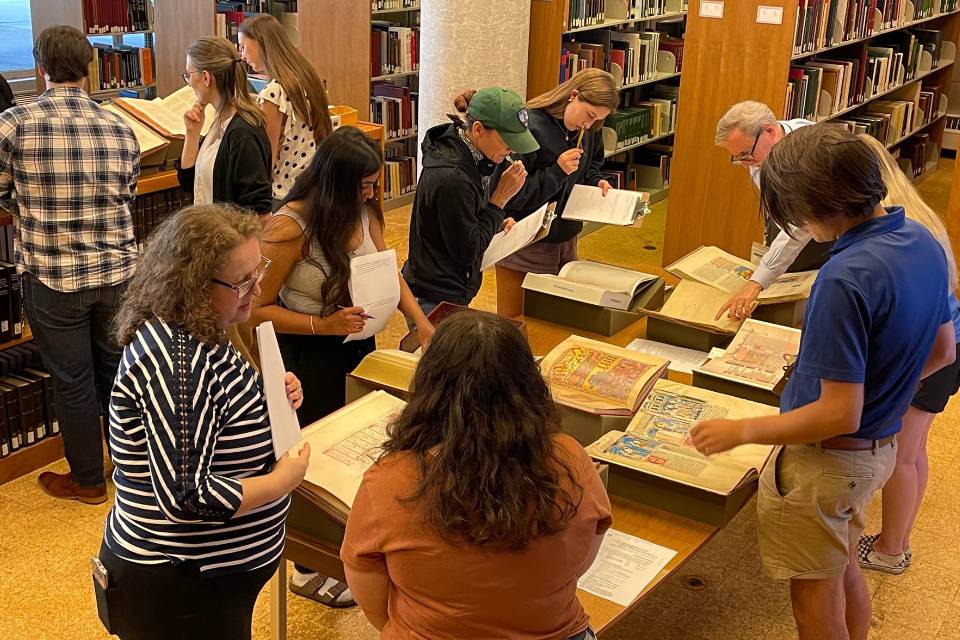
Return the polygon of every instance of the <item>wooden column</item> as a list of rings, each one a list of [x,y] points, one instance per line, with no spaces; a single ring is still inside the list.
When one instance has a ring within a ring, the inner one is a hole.
[[[330,105],[346,105],[357,109],[361,119],[366,119],[369,113],[371,16],[370,2],[353,0],[309,0],[298,3],[298,13],[299,49],[313,65],[326,85]]]
[[[713,245],[748,259],[751,242],[761,240],[763,227],[759,212],[759,200],[745,168],[731,166],[728,153],[713,142],[717,120],[735,103],[747,99],[766,103],[780,116],[785,99],[787,76],[792,50],[796,0],[725,0],[723,19],[699,17],[699,0],[691,0],[687,27],[668,208],[663,263],[667,264],[702,245]],[[757,5],[784,7],[783,25],[756,24]]]
[[[958,156],[954,163],[953,174],[951,184],[951,188],[946,219],[946,224],[948,233],[953,249],[955,259],[960,265],[960,156]]]
[[[215,34],[215,3],[211,0],[162,0],[156,3],[154,22],[156,34],[155,56],[156,64],[157,96],[166,96],[182,87],[183,83],[181,76],[186,67],[186,49],[194,40]]]
[[[569,0],[533,0],[531,4],[530,29],[528,52],[527,97],[531,98],[554,88],[558,83],[563,30],[564,5]]]

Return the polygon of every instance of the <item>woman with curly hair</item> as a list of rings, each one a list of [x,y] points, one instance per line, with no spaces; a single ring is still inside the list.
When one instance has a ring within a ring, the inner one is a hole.
[[[99,558],[109,574],[109,591],[98,596],[101,618],[108,622],[109,631],[125,640],[172,638],[249,639],[253,605],[260,590],[278,566],[283,547],[288,495],[303,479],[310,453],[306,445],[296,457],[274,458],[268,415],[259,375],[227,341],[226,327],[248,320],[252,302],[268,264],[260,255],[258,220],[226,205],[199,205],[186,208],[162,223],[152,234],[117,315],[118,341],[125,347],[111,398],[109,431],[110,449],[115,467],[116,500],[108,516]],[[286,376],[287,397],[295,408],[303,401],[299,381],[290,372]]]
[[[591,639],[595,637],[576,594],[577,579],[589,568],[611,523],[610,502],[590,457],[572,437],[559,434],[558,412],[525,338],[511,322],[494,314],[460,313],[440,324],[415,373],[409,403],[389,429],[383,456],[365,475],[350,512],[340,556],[355,599],[383,638],[484,639]]]

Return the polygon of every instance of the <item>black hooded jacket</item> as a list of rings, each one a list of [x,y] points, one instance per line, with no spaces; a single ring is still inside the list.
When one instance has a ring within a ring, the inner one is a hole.
[[[415,196],[409,232],[409,256],[401,272],[415,296],[437,302],[445,301],[467,306],[478,292],[482,281],[481,260],[494,234],[498,232],[504,218],[504,211],[489,202],[482,186],[482,177],[492,173],[496,166],[485,159],[478,164],[459,136],[456,125],[452,123],[429,128],[422,143],[422,169]]]
[[[583,155],[577,170],[567,176],[557,164],[558,157],[566,151],[576,147],[579,131],[568,132],[562,122],[543,109],[529,110],[529,128],[540,145],[539,150],[529,154],[512,156],[514,160],[521,160],[528,174],[523,187],[505,206],[505,215],[518,221],[533,213],[548,202],[557,202],[556,217],[547,236],[540,242],[561,243],[577,235],[582,229],[582,222],[560,219],[571,190],[575,184],[596,186],[602,178],[600,170],[604,162],[604,153],[601,130],[585,132],[582,142]],[[501,171],[507,166],[505,162],[491,181],[491,188],[495,188]]]

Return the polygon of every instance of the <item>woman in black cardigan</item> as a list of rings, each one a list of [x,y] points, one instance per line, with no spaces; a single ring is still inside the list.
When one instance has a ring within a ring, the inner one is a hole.
[[[271,208],[270,146],[262,113],[248,93],[248,81],[242,60],[234,45],[224,38],[204,37],[191,44],[187,51],[187,69],[183,77],[196,93],[197,101],[184,115],[186,134],[178,172],[179,183],[184,190],[193,193],[195,204],[228,202],[261,215],[269,215]],[[209,104],[216,108],[216,117],[206,135],[200,137],[205,118],[204,109]]]

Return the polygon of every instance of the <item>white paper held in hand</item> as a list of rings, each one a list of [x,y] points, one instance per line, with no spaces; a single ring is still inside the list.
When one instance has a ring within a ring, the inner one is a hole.
[[[502,231],[494,235],[482,258],[481,265],[481,270],[485,270],[493,266],[498,262],[518,251],[534,241],[543,226],[550,205],[549,202],[533,213],[516,223],[510,231]]]
[[[562,216],[564,219],[624,226],[632,225],[648,211],[646,205],[649,195],[642,192],[609,188],[605,197],[599,187],[578,184],[573,187],[564,208]]]
[[[359,340],[376,335],[387,325],[392,315],[397,309],[400,299],[400,289],[395,249],[360,256],[356,256],[351,259],[349,289],[353,306],[362,307],[365,313],[371,317],[366,320],[362,331],[347,336],[344,342]]]
[[[287,398],[285,380],[286,371],[279,348],[273,322],[267,321],[256,327],[257,338],[259,351],[261,372],[271,428],[272,442],[276,459],[278,459],[295,447],[300,440],[300,424],[296,413]]]

